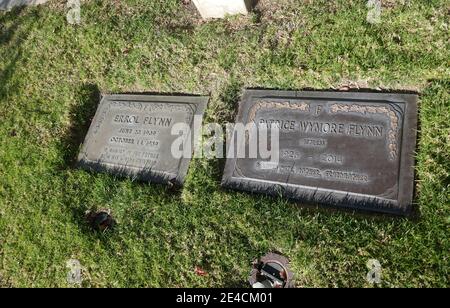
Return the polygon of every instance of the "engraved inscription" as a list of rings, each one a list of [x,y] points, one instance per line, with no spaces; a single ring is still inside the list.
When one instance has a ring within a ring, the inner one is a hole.
[[[299,151],[294,149],[284,149],[286,150],[281,150],[281,157],[282,159],[291,160],[296,160],[300,158],[301,156],[301,155]]]
[[[318,138],[303,138],[305,139],[300,139],[300,144],[301,146],[312,147],[326,147],[327,145],[327,141],[326,139]]]
[[[366,184],[370,182],[368,175],[359,173],[354,171],[344,171],[324,169],[324,170],[318,168],[308,167],[295,166],[283,164],[275,164],[271,162],[260,161],[256,163],[256,170],[264,172],[270,172],[285,175],[294,175],[303,177],[308,178],[312,178],[323,179],[331,181],[335,181],[352,182],[360,184]]]
[[[112,131],[105,132],[105,134],[111,133],[107,140],[103,148],[99,147],[100,151],[100,158],[102,162],[136,168],[146,168],[150,165],[157,170],[162,168],[160,162],[161,157],[152,153],[161,149],[161,139],[171,139],[170,132],[171,126],[175,118],[178,122],[186,120],[185,115],[180,109],[164,107],[148,108],[142,103],[119,104],[118,106],[116,102],[112,104],[116,107],[110,109],[108,116],[112,119],[111,124],[116,128]],[[122,152],[110,153],[110,146],[121,147],[129,149]],[[168,171],[173,172],[177,167],[178,161],[173,159]],[[167,155],[163,157],[166,161],[172,157]],[[172,112],[173,116],[164,115],[168,112]],[[167,168],[167,162],[164,162],[164,168]],[[147,128],[152,127],[152,129]]]
[[[364,174],[360,174],[355,172],[342,171],[332,170],[326,170],[324,173],[326,178],[329,179],[336,180],[351,181],[361,183],[368,183],[369,181],[368,176]]]
[[[103,148],[100,157],[100,161],[106,161],[110,163],[114,163],[119,165],[136,166],[134,167],[140,166],[149,167],[154,165],[158,163],[159,159],[159,153],[153,152],[134,150],[128,150],[125,148],[120,148],[109,146]]]
[[[270,119],[261,119],[259,123],[261,125],[263,125],[267,127],[267,128],[274,127],[274,126],[279,129],[281,130],[288,131],[294,131],[295,129],[295,125],[296,125],[295,121],[290,120]]]
[[[122,114],[118,114],[114,117],[113,121],[114,123],[127,124],[139,124],[155,126],[167,127],[171,126],[173,119],[168,117],[156,117],[148,116],[142,117],[135,115]]]
[[[126,138],[114,136],[110,138],[110,143],[113,144],[126,144],[130,145],[131,144],[135,144],[135,140],[132,138]]]
[[[261,119],[259,123],[260,125],[264,125],[268,127],[275,127],[279,129],[283,132],[297,131],[303,133],[307,133],[321,135],[344,135],[369,138],[381,138],[385,137],[385,131],[383,125],[369,124],[341,123],[329,122],[307,121],[298,121],[282,119]]]
[[[130,135],[134,135],[153,136],[157,136],[159,132],[158,130],[140,129],[136,129],[124,127],[120,127],[118,131],[118,134]]]
[[[344,162],[344,156],[342,155],[326,153],[322,153],[324,154],[320,154],[320,161],[325,163],[332,164],[342,165]]]

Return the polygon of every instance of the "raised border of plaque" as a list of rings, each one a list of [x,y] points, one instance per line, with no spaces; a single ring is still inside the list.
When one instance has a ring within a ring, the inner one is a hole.
[[[375,147],[368,141],[364,141],[367,148],[357,146],[361,139],[354,141],[348,135],[344,138],[321,136],[315,139],[325,141],[324,147],[349,155],[347,162],[350,166],[358,165],[360,178],[351,173],[353,183],[348,182],[344,185],[331,181],[320,181],[311,174],[311,178],[304,178],[300,181],[294,181],[292,170],[297,169],[296,176],[307,169],[317,170],[318,174],[324,177],[312,156],[310,161],[291,158],[284,177],[265,171],[262,167],[255,171],[257,163],[248,158],[228,158],[225,165],[222,186],[230,189],[277,196],[281,196],[308,204],[316,204],[400,215],[407,215],[411,212],[414,192],[414,154],[416,145],[417,131],[418,96],[416,94],[310,91],[246,90],[242,96],[236,122],[246,124],[253,122],[258,125],[262,117],[274,117],[283,110],[283,116],[291,120],[292,129],[296,129],[296,120],[300,121],[306,117],[313,118],[312,112],[318,112],[320,104],[320,113],[327,113],[328,121],[339,118],[341,122],[356,121],[377,121],[384,124],[383,139],[377,138],[376,154],[366,152]],[[303,131],[292,132],[283,140],[280,136],[280,153],[284,142],[298,145],[297,141],[306,137],[312,137]],[[365,174],[365,167],[375,179],[380,176],[389,179],[389,166],[395,166],[392,171],[394,184],[387,189],[383,185],[383,179],[371,182]],[[310,153],[322,153],[317,148],[304,150]],[[346,128],[344,124],[337,124],[338,129],[342,128],[342,134]],[[327,176],[339,174],[327,170]],[[339,170],[339,166],[335,165],[335,170]],[[284,159],[280,158],[280,166]],[[283,170],[279,166],[277,172]],[[376,170],[379,163],[380,171]],[[364,180],[366,186],[362,189]]]
[[[194,128],[194,119],[199,116],[201,120],[209,100],[208,96],[200,96],[129,94],[103,95],[78,156],[77,166],[88,171],[106,172],[143,181],[181,186],[187,173],[191,159],[184,156],[180,158],[174,158],[171,154],[172,143],[177,136],[171,135],[171,129],[174,124],[179,123],[187,124],[193,132]]]

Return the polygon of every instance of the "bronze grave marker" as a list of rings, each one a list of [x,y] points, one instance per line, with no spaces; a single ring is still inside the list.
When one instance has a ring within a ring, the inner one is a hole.
[[[171,147],[175,139],[180,137],[172,133],[172,126],[182,122],[192,129],[195,116],[201,118],[208,102],[208,97],[190,96],[124,95],[108,95],[103,97],[98,108],[78,157],[78,165],[85,169],[97,171],[107,171],[112,173],[131,177],[139,180],[162,183],[182,184],[191,159],[187,157],[176,158],[171,154]]]
[[[279,161],[275,164],[259,157],[249,158],[228,158],[222,183],[225,187],[252,192],[283,196],[305,202],[399,214],[406,214],[410,211],[413,198],[414,172],[414,154],[416,142],[417,118],[417,95],[409,94],[330,92],[314,92],[247,90],[244,95],[240,104],[237,122],[245,124],[254,122],[258,127],[275,125],[279,130]]]

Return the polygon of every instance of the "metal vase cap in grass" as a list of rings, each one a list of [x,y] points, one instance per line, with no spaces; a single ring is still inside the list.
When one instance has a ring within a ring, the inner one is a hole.
[[[293,288],[293,274],[289,267],[289,260],[285,257],[279,254],[275,253],[269,253],[253,263],[252,270],[250,274],[249,281],[250,285],[254,288]]]

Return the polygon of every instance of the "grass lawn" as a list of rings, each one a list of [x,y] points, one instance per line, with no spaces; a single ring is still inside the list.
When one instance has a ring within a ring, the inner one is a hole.
[[[298,287],[372,287],[366,280],[368,259],[378,259],[382,266],[382,287],[449,287],[450,251],[450,74],[449,29],[450,1],[443,0],[384,1],[381,24],[372,25],[366,22],[366,1],[358,0],[261,0],[252,15],[204,23],[192,7],[177,0],[82,1],[80,26],[67,24],[65,2],[54,0],[45,5],[0,13],[0,287],[68,287],[66,261],[77,258],[83,267],[83,287],[225,287],[246,286],[251,262],[268,251],[276,250],[289,257]],[[175,193],[166,186],[135,182],[105,174],[95,174],[76,169],[74,162],[98,103],[98,93],[139,92],[178,92],[212,95],[205,121],[225,123],[234,119],[240,94],[244,87],[284,89],[336,89],[363,88],[416,91],[420,93],[420,123],[417,153],[415,215],[409,219],[303,206],[281,199],[223,190],[220,186],[223,160],[193,159],[183,190]],[[84,212],[92,208],[110,208],[119,224],[113,232],[99,233],[91,231],[84,218]],[[205,277],[194,273],[197,266],[208,272]]]

